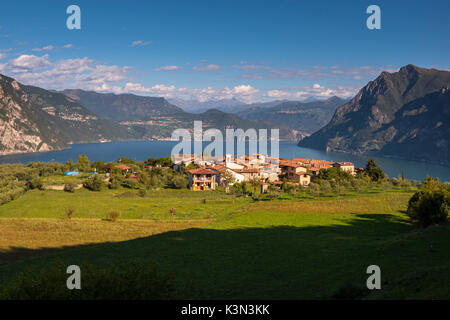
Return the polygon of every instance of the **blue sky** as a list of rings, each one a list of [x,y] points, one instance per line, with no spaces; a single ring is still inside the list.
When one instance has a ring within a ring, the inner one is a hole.
[[[301,100],[311,96],[325,98],[334,95],[349,97],[384,70],[391,71],[410,63],[423,67],[446,69],[450,67],[448,32],[450,28],[450,1],[374,1],[357,0],[325,1],[231,1],[99,1],[16,1],[2,2],[0,14],[0,73],[17,78],[21,82],[51,89],[80,88],[105,92],[126,93],[200,100],[236,98],[248,102],[279,99]],[[76,3],[81,9],[81,30],[67,30],[66,25],[66,7]],[[381,30],[369,30],[366,26],[366,7],[376,3],[381,9]]]

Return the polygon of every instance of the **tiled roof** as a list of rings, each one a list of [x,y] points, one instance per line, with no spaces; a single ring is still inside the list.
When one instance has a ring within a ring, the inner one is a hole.
[[[123,164],[119,164],[114,167],[122,170],[129,170],[132,168],[130,167],[129,167]]]
[[[188,171],[191,174],[208,174],[217,175],[217,172],[213,170],[205,168],[198,168],[196,169],[192,169]]]

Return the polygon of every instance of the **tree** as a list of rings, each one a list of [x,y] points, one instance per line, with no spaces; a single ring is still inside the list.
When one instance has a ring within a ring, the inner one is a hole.
[[[386,175],[385,174],[381,168],[381,167],[378,166],[373,158],[372,158],[370,159],[369,159],[366,165],[365,171],[367,176],[369,176],[372,181],[379,181],[384,179]]]
[[[253,195],[257,194],[256,193],[256,188],[260,186],[262,182],[260,178],[256,177],[254,177],[249,180],[250,185],[253,187]]]
[[[68,169],[66,170],[71,171],[75,169],[75,165],[72,159],[69,159],[64,165],[65,169]]]
[[[86,171],[90,170],[90,164],[89,160],[87,156],[83,154],[84,155],[79,155],[77,159],[77,163],[76,165],[80,171]]]
[[[83,184],[85,188],[86,188],[92,191],[101,191],[105,183],[104,184],[103,178],[99,175],[95,174],[95,175],[91,177]]]
[[[229,191],[229,186],[233,184],[235,181],[235,179],[231,172],[228,171],[228,170],[224,170],[219,173],[220,180],[224,186],[227,194]]]
[[[424,184],[423,189],[412,196],[408,203],[407,213],[413,222],[422,227],[426,227],[433,224],[440,224],[447,223],[450,209],[450,189],[449,185],[437,184],[440,180],[436,179],[430,178]]]

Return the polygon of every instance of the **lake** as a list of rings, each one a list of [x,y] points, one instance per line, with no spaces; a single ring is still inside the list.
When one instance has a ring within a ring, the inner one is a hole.
[[[78,144],[72,145],[71,148],[62,150],[43,153],[35,153],[0,156],[0,163],[26,163],[38,161],[47,162],[65,162],[71,159],[76,162],[77,156],[81,154],[86,154],[91,161],[105,161],[103,162],[115,161],[120,157],[125,157],[132,158],[139,161],[146,160],[150,157],[166,157],[170,155],[172,148],[179,142],[167,141],[127,141],[121,142]],[[391,177],[396,177],[403,171],[406,178],[417,180],[423,180],[426,175],[438,177],[443,181],[450,181],[450,167],[413,161],[402,160],[378,157],[373,157],[381,168]],[[371,157],[339,153],[334,153],[311,149],[298,147],[295,142],[279,142],[279,151],[280,157],[287,159],[298,158],[310,158],[334,161],[349,161],[354,163],[356,167],[364,167],[367,161]]]

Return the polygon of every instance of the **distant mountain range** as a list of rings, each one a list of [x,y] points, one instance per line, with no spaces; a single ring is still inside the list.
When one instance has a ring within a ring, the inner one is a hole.
[[[93,111],[100,116],[106,118],[114,120],[125,126],[133,129],[133,132],[137,132],[139,137],[143,139],[166,139],[171,137],[172,131],[178,128],[192,129],[194,126],[194,120],[202,120],[204,130],[211,128],[216,128],[224,132],[228,128],[241,128],[245,130],[250,128],[261,129],[267,129],[278,128],[280,131],[280,138],[284,140],[296,140],[302,135],[290,127],[263,120],[256,121],[245,119],[235,114],[232,114],[215,109],[211,109],[198,113],[190,113],[170,103],[165,98],[146,97],[129,94],[121,94],[99,93],[90,91],[76,90],[66,90],[62,92]]]
[[[307,134],[313,133],[328,123],[332,117],[337,107],[339,107],[347,101],[334,96],[326,100],[318,100],[310,102],[287,101],[278,103],[273,106],[261,105],[255,104],[248,107],[237,112],[238,115],[246,119],[262,121],[260,120],[270,119],[271,122],[278,123],[303,132]]]
[[[60,149],[66,147],[71,143],[80,143],[97,141],[124,140],[136,138],[135,134],[131,128],[103,119],[68,97],[62,94],[45,90],[37,87],[23,85],[11,78],[0,75],[0,154],[45,151]]]
[[[297,140],[302,134],[288,127],[266,121],[259,121],[244,119],[237,115],[224,112],[214,109],[197,114],[189,113],[161,98],[136,96],[131,94],[107,94],[78,90],[66,90],[62,92],[51,91],[36,87],[24,85],[11,78],[0,75],[0,155],[16,153],[48,151],[62,149],[74,143],[146,139],[170,139],[172,132],[178,128],[193,129],[195,120],[203,120],[203,129],[216,128],[224,131],[228,128],[240,128],[246,130],[250,128],[261,129],[280,129],[280,138],[284,140]]]
[[[138,96],[131,94],[113,94],[79,90],[51,91],[36,87],[24,85],[11,78],[0,75],[0,154],[57,150],[74,143],[139,139],[170,139],[173,130],[180,128],[193,129],[194,120],[203,120],[203,129],[216,128],[224,131],[228,128],[280,129],[280,139],[285,140],[300,140],[299,145],[323,150],[394,157],[439,163],[448,165],[450,161],[450,72],[407,65],[394,73],[383,72],[379,77],[362,88],[354,98],[348,102],[336,97],[325,100],[305,102],[291,101],[275,101],[243,105],[239,100],[215,101],[217,108],[202,111],[206,104],[195,107],[192,100],[190,108],[198,113],[188,112],[163,98]]]
[[[446,165],[450,165],[450,72],[433,69],[425,69],[412,65],[408,65],[401,68],[398,72],[392,73],[385,72],[362,88],[351,101],[338,108],[330,122],[325,126],[310,136],[304,138],[299,142],[299,146],[321,149],[326,151],[349,152],[359,154],[378,155],[438,163]]]
[[[122,94],[118,95],[111,93],[99,93],[91,91],[77,90],[65,90],[61,92],[74,100],[82,104],[93,112],[105,118],[117,121],[125,121],[134,120],[156,116],[162,116],[184,112],[181,108],[171,104],[166,99],[158,97],[153,97],[139,96],[131,94]]]

